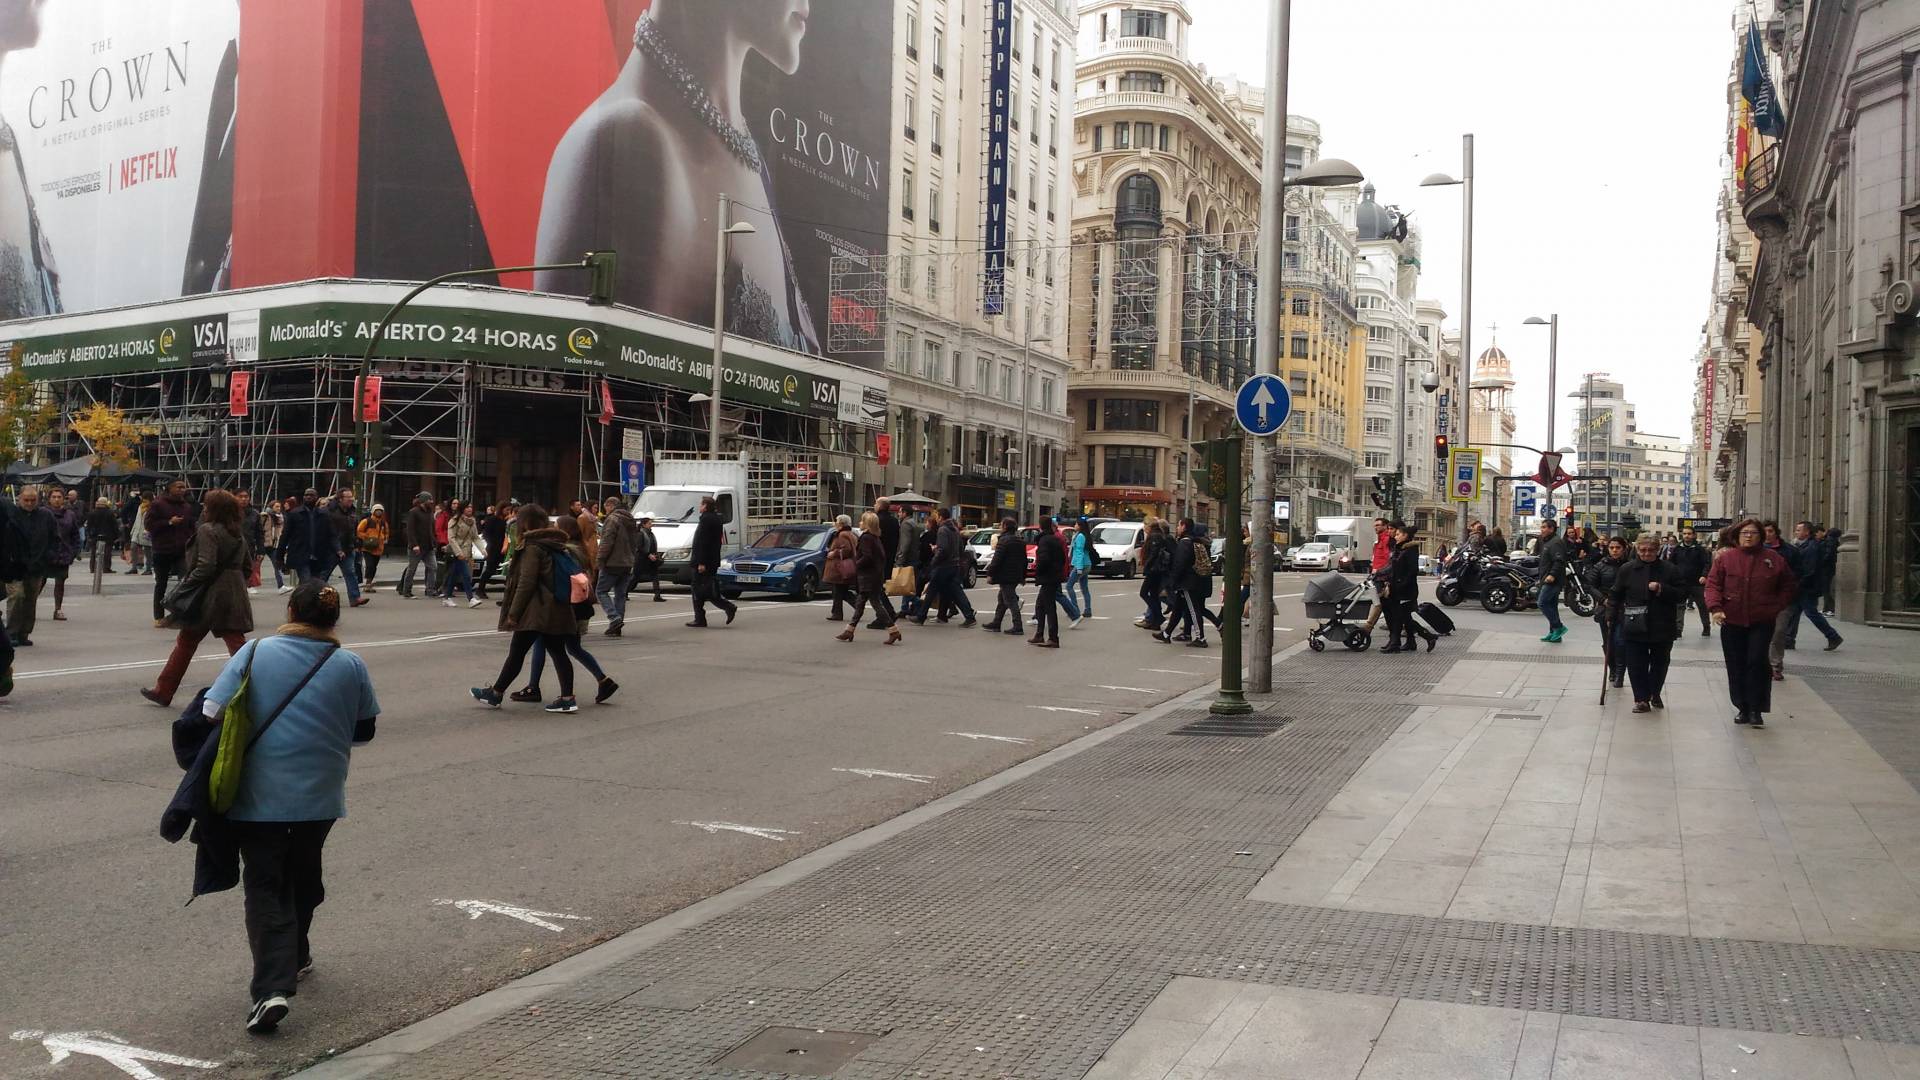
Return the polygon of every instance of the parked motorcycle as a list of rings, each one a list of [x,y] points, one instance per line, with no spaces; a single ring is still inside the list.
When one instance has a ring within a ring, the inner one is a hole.
[[[1480,597],[1485,583],[1487,567],[1493,561],[1491,557],[1462,548],[1449,555],[1441,569],[1441,577],[1435,591],[1435,598],[1440,604],[1450,607],[1456,606],[1466,599]]]
[[[1493,560],[1483,572],[1480,597],[1483,606],[1489,613],[1502,614],[1516,609],[1536,606],[1542,577],[1539,558],[1533,556],[1522,556],[1514,559]],[[1561,600],[1579,618],[1591,618],[1597,606],[1597,599],[1580,575],[1570,569],[1563,577]]]

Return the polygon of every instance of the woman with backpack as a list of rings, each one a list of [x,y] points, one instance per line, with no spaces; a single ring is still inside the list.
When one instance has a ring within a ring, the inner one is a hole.
[[[1069,549],[1070,574],[1063,590],[1069,599],[1073,598],[1077,586],[1079,594],[1077,609],[1081,617],[1092,617],[1092,609],[1089,576],[1094,564],[1094,552],[1091,534],[1092,526],[1086,518],[1081,517],[1071,535],[1071,545]]]
[[[182,576],[169,592],[166,626],[177,631],[175,646],[152,688],[142,688],[140,695],[157,706],[168,706],[201,642],[210,634],[218,636],[232,654],[238,652],[254,628],[246,581],[252,555],[243,533],[241,508],[235,495],[222,489],[209,490],[202,504],[202,513],[186,552]],[[196,593],[198,598],[188,603],[185,598]]]
[[[559,681],[560,696],[545,706],[547,712],[572,713],[579,709],[573,693],[574,671],[567,649],[568,639],[577,635],[578,627],[572,602],[555,591],[568,586],[565,578],[556,586],[556,569],[574,564],[565,547],[566,535],[552,526],[547,512],[537,504],[525,504],[518,512],[519,545],[509,565],[497,629],[512,634],[508,653],[498,678],[489,686],[470,688],[471,696],[489,707],[498,708],[536,643],[541,645],[553,662]]]
[[[562,514],[554,520],[554,526],[566,537],[565,550],[572,567],[562,566],[559,576],[565,576],[569,582],[569,605],[575,619],[575,629],[566,641],[565,653],[580,662],[597,680],[595,704],[604,703],[619,689],[618,684],[608,676],[582,644],[582,637],[588,632],[595,607],[591,596],[581,602],[572,587],[574,573],[582,571],[590,582],[595,575],[591,553],[587,551],[581,539],[583,533],[576,515]],[[536,642],[532,650],[531,675],[527,686],[509,697],[515,702],[539,702],[543,696],[539,687],[547,657],[545,642]]]

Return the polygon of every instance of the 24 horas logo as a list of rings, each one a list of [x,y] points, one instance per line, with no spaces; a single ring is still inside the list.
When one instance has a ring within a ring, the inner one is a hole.
[[[576,357],[586,358],[598,347],[598,333],[589,327],[577,327],[567,332],[566,343],[569,352]]]
[[[170,326],[162,329],[158,336],[157,343],[157,353],[160,358],[164,359],[173,357],[173,352],[178,340],[177,330]]]

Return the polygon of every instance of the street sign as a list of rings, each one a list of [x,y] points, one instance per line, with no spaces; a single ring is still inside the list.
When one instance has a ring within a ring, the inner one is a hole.
[[[1457,502],[1472,502],[1477,500],[1481,493],[1481,452],[1476,449],[1456,447],[1450,451],[1448,474],[1449,478],[1449,500]]]
[[[622,429],[621,454],[622,459],[640,461],[646,458],[646,436],[645,429],[637,426],[627,426]]]
[[[645,463],[639,460],[623,459],[620,464],[620,485],[622,495],[637,496],[645,489]]]
[[[1258,436],[1272,435],[1282,427],[1290,414],[1292,406],[1291,395],[1285,382],[1276,375],[1255,375],[1242,384],[1236,396],[1236,417],[1241,427],[1249,433]]]
[[[1516,488],[1515,493],[1515,514],[1531,516],[1535,513],[1537,504],[1537,489],[1528,486]]]
[[[1557,508],[1553,503],[1549,501],[1542,508],[1540,516],[1551,518],[1555,516],[1557,512]]]

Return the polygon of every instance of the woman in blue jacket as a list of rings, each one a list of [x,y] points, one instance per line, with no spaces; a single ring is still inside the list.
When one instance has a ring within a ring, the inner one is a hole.
[[[1092,527],[1086,518],[1081,518],[1071,539],[1070,558],[1071,571],[1064,590],[1070,601],[1077,584],[1080,594],[1078,609],[1078,618],[1092,618],[1092,611],[1089,575],[1094,563],[1094,553],[1091,535]],[[1077,617],[1073,625],[1078,626],[1079,622]]]
[[[248,707],[256,740],[247,754],[237,797],[227,815],[241,851],[246,926],[253,962],[247,1030],[256,1033],[271,1032],[285,1017],[298,982],[315,970],[308,937],[315,909],[323,901],[322,848],[336,820],[345,816],[345,785],[352,747],[372,740],[379,708],[366,667],[359,655],[342,649],[334,633],[341,602],[336,590],[310,578],[289,596],[288,620],[274,636],[249,642],[233,656],[205,695],[204,714],[216,723],[245,678]]]

